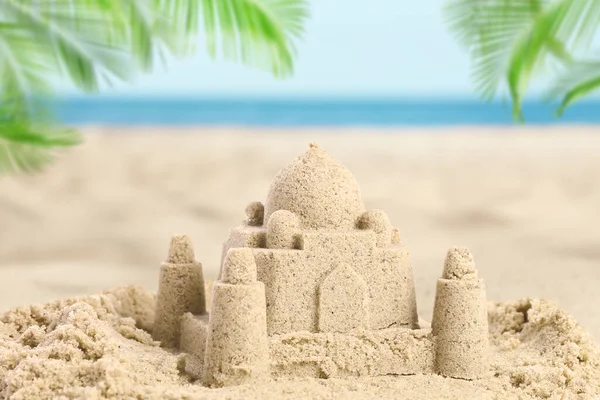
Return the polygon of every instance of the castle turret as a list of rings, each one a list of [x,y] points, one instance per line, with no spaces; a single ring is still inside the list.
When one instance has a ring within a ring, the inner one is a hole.
[[[300,220],[296,214],[286,210],[278,210],[271,215],[267,224],[267,237],[266,242],[267,248],[278,249],[293,249],[298,247],[298,235],[300,231]]]
[[[483,280],[478,278],[472,255],[467,249],[454,247],[449,250],[445,263],[442,278],[438,279],[437,284],[432,325],[432,332],[435,338],[435,369],[437,373],[449,377],[467,379],[477,379],[487,372],[488,330],[486,293]]]
[[[205,386],[217,387],[237,385],[269,378],[269,351],[266,316],[266,304],[264,283],[258,281],[255,259],[251,249],[245,248],[233,248],[228,251],[223,266],[221,280],[214,283],[213,296],[203,370],[203,382]]]
[[[162,347],[178,347],[180,335],[180,319],[187,312],[197,315],[206,313],[205,293],[202,265],[194,260],[194,251],[189,237],[185,235],[177,235],[172,238],[167,261],[161,265],[156,306],[155,320],[152,335],[154,339],[160,341]]]
[[[387,215],[383,210],[367,210],[357,220],[357,229],[367,230],[370,229],[374,231],[376,235],[376,242],[378,247],[386,247],[392,244],[393,235],[395,233]]]

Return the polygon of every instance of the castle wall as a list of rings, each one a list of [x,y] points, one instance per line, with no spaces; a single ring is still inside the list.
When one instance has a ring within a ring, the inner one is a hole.
[[[253,249],[256,261],[258,280],[265,284],[268,334],[273,334],[298,331],[316,331],[316,305],[317,285],[328,271],[323,271],[318,268],[320,264],[308,253],[298,250]]]
[[[185,359],[185,369],[186,373],[195,379],[201,379],[203,370],[204,358],[209,326],[209,314],[197,315],[190,313],[185,313],[181,319],[180,350],[186,354]]]
[[[402,326],[413,328],[418,327],[418,316],[412,266],[408,251],[403,247],[397,247],[384,249],[376,248],[370,264],[365,265],[362,271],[358,271],[364,278],[371,289],[370,316],[372,329],[379,329]]]
[[[422,374],[432,373],[434,368],[434,340],[430,329],[418,329],[393,328],[384,330],[359,332],[352,334],[311,333],[305,332],[271,336],[270,345],[271,375],[277,377],[312,376],[318,378],[341,378],[353,376],[370,376]]]
[[[363,278],[351,267],[347,264],[340,264],[319,284],[318,315],[318,331],[323,332],[339,332],[344,333],[359,329],[368,329],[370,324],[369,312],[369,305],[370,299],[368,287]]]
[[[345,263],[357,272],[366,282],[369,293],[369,325],[371,329],[381,329],[395,326],[416,327],[418,319],[410,259],[407,251],[401,247],[382,249],[376,248],[376,235],[371,231],[361,231],[357,230],[348,232],[326,232],[312,231],[302,233],[301,250],[285,249],[253,249],[257,263],[258,279],[266,284],[267,316],[270,335],[302,331],[317,332],[318,326],[319,286],[332,271],[341,264]]]

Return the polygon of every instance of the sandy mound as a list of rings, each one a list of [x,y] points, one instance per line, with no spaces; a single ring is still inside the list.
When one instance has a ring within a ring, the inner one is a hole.
[[[600,349],[587,332],[568,315],[549,302],[538,300],[525,300],[501,303],[490,303],[489,313],[492,369],[488,377],[475,381],[448,379],[436,375],[374,378],[353,380],[282,380],[260,385],[210,390],[196,385],[182,373],[184,360],[182,356],[160,349],[148,333],[152,328],[154,295],[138,287],[123,287],[97,295],[58,301],[39,306],[20,307],[0,315],[0,397],[14,399],[97,399],[108,398],[131,399],[135,398],[154,399],[294,398],[345,399],[394,398],[419,399],[594,399],[600,397]]]

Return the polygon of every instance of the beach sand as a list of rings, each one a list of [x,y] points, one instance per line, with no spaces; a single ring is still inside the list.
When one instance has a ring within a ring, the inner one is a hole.
[[[456,245],[470,248],[481,276],[486,282],[488,300],[512,301],[528,297],[554,301],[596,338],[600,340],[599,292],[600,262],[600,128],[572,127],[474,128],[383,130],[341,129],[318,130],[153,128],[116,128],[86,127],[86,144],[63,156],[43,174],[35,176],[13,176],[0,178],[0,283],[0,309],[95,293],[131,283],[155,292],[160,264],[166,258],[171,234],[186,233],[193,239],[197,259],[203,264],[206,279],[216,279],[223,241],[227,238],[229,229],[243,221],[245,206],[252,201],[264,201],[271,180],[278,170],[304,151],[313,140],[351,170],[358,180],[366,207],[384,209],[412,255],[419,315],[430,321],[436,280],[440,276],[448,247]]]
[[[154,295],[139,287],[121,287],[98,295],[50,302],[42,306],[27,306],[0,315],[0,395],[11,400],[124,399],[172,400],[205,399],[223,400],[228,399],[401,399],[420,400],[461,399],[478,400],[539,399],[562,400],[596,400],[600,394],[600,349],[588,333],[571,317],[554,304],[539,300],[489,303],[490,339],[489,371],[477,380],[452,379],[433,374],[355,378],[351,376],[321,379],[300,376],[293,379],[278,379],[222,388],[207,388],[193,381],[183,372],[186,361],[185,355],[160,348],[147,331],[152,329]],[[356,348],[358,357],[364,348]]]

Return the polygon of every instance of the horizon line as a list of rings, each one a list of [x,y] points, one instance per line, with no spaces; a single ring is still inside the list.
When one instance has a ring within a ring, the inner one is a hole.
[[[148,94],[144,95],[79,95],[53,96],[48,99],[52,101],[123,101],[150,102],[158,100],[167,101],[229,102],[270,102],[274,101],[290,103],[301,102],[330,102],[341,103],[362,102],[369,103],[373,102],[422,103],[444,103],[448,102],[477,103],[484,105],[512,105],[511,100],[501,98],[488,100],[470,96],[400,96],[378,95],[331,95],[325,96],[305,95],[301,96],[279,95],[256,96],[248,95],[191,95],[187,94],[179,95]],[[525,98],[521,104],[536,104],[545,103],[549,105],[560,103],[559,99],[541,98]],[[574,106],[581,104],[600,104],[600,97],[594,96],[577,102]]]

